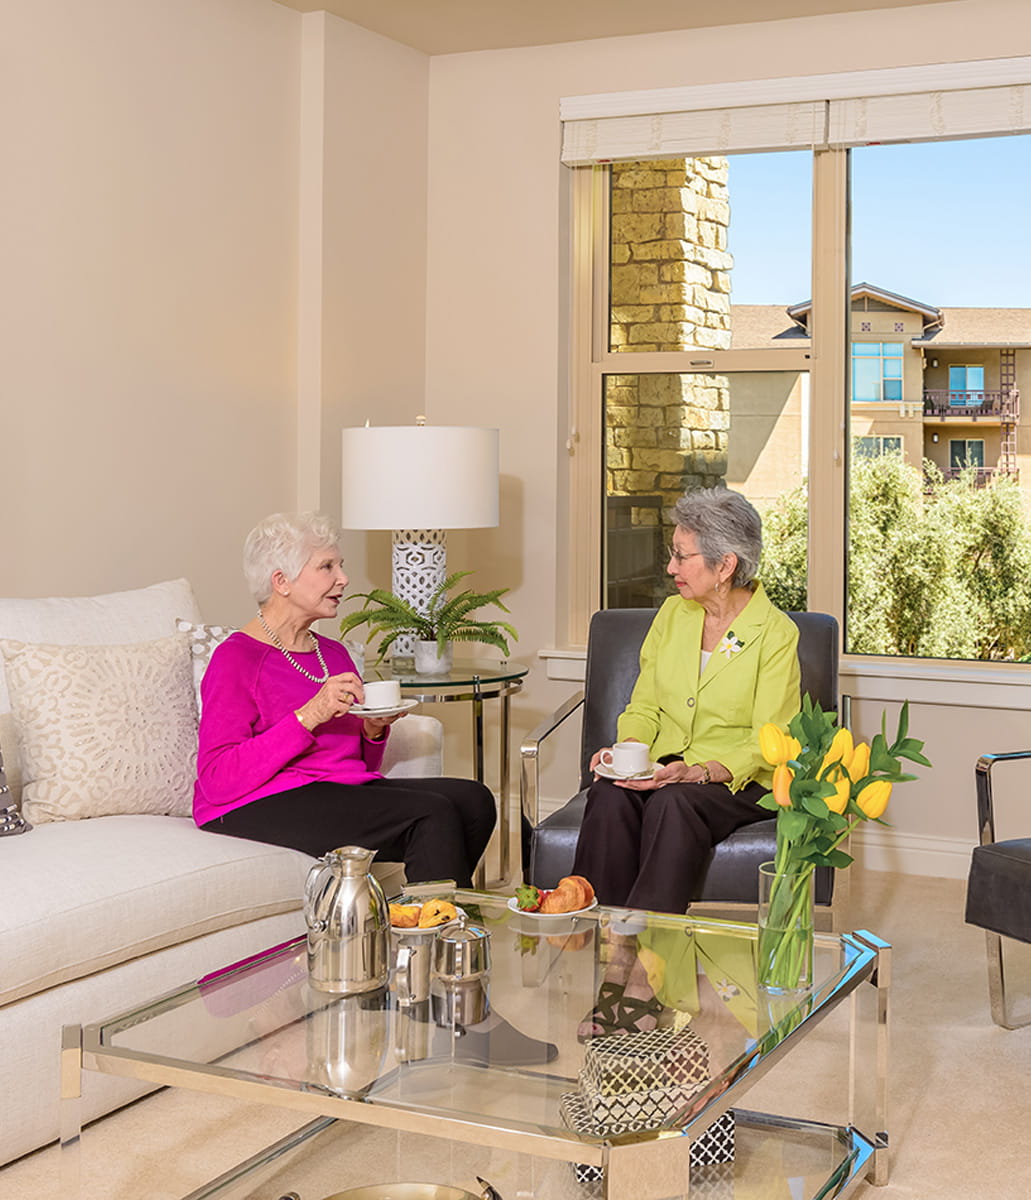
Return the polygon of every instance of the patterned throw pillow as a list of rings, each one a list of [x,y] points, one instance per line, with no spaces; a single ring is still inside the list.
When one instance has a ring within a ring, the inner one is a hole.
[[[198,715],[201,710],[201,683],[214,649],[232,633],[236,631],[234,627],[218,625],[195,623],[183,618],[176,620],[176,627],[179,632],[188,636],[193,667],[194,689]]]
[[[22,808],[27,819],[34,823],[128,813],[190,815],[197,745],[197,722],[188,638],[179,634],[153,641],[129,645],[68,646],[31,644],[0,639],[22,760],[23,778]]]

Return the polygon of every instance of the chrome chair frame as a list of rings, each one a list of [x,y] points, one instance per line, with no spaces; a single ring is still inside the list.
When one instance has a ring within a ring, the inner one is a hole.
[[[1031,750],[981,755],[978,759],[975,768],[975,780],[979,839],[982,846],[997,843],[996,833],[992,770],[996,763],[1001,762],[1031,759]],[[1001,934],[985,928],[989,1000],[992,1020],[1001,1027],[1012,1031],[1031,1024],[1031,1014],[1021,1020],[1014,1020],[1007,1000],[1005,984],[1005,969]]]

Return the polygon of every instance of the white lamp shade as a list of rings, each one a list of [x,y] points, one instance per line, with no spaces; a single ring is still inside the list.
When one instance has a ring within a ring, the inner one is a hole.
[[[345,428],[342,432],[342,490],[341,527],[351,529],[463,529],[489,527],[498,525],[499,465],[498,429],[425,425]]]

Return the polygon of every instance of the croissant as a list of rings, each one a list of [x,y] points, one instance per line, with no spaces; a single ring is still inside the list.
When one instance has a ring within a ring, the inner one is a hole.
[[[438,899],[434,899],[425,903],[422,907],[418,922],[419,928],[426,928],[444,924],[455,919],[457,915],[457,910],[453,903]]]
[[[583,891],[578,883],[568,879],[560,881],[559,886],[548,894],[541,904],[539,912],[547,914],[558,914],[572,912],[585,907],[583,900]]]
[[[406,905],[391,903],[389,907],[390,924],[394,927],[401,928],[417,927],[421,911],[421,905]]]

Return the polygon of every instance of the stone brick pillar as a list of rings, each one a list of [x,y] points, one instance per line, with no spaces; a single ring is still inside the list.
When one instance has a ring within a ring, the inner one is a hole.
[[[727,250],[729,219],[726,158],[711,158],[615,164],[612,169],[610,349],[620,353],[730,348],[730,255]],[[729,390],[724,376],[629,375],[609,377],[606,401],[607,433],[607,482],[609,495],[651,496],[650,504],[632,511],[634,525],[657,522],[656,497],[666,509],[687,487],[712,486],[725,478],[729,429]]]

